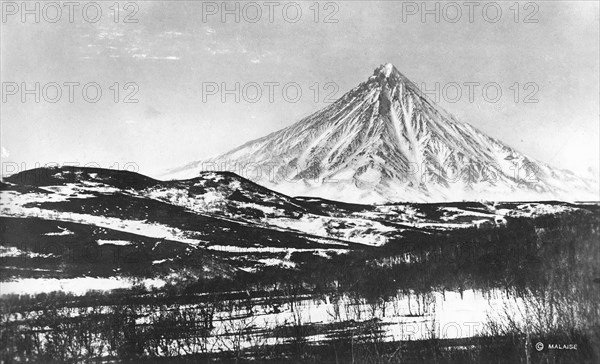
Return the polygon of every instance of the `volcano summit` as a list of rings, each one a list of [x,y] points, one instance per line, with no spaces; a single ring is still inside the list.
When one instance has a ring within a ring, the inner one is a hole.
[[[459,120],[428,98],[419,88],[389,63],[377,68],[367,80],[348,92],[334,103],[286,128],[249,142],[217,157],[194,162],[170,171],[167,176],[174,178],[192,177],[205,170],[232,171],[281,193],[317,197],[348,202],[377,203],[405,201],[424,202],[438,202],[482,199],[489,200],[598,200],[597,182],[578,177],[569,171],[552,168],[546,164],[528,157],[500,141]]]

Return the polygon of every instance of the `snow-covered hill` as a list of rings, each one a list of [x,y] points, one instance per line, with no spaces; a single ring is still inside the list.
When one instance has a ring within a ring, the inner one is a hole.
[[[295,198],[272,191],[230,172],[206,172],[195,178],[186,180],[159,181],[136,173],[95,168],[63,167],[28,170],[9,177],[0,186],[0,257],[5,258],[0,268],[6,277],[42,277],[51,278],[138,276],[147,278],[185,271],[194,276],[224,276],[240,270],[250,272],[265,266],[295,267],[298,259],[328,259],[338,255],[381,248],[402,247],[404,243],[436,239],[447,239],[449,234],[470,234],[485,238],[490,231],[507,228],[512,220],[586,213],[597,207],[559,202],[537,203],[486,203],[468,202],[437,204],[417,204],[359,205],[313,198]]]
[[[498,140],[488,136],[470,125],[461,122],[433,102],[391,64],[378,67],[372,76],[331,105],[286,128],[245,144],[217,157],[191,163],[167,173],[170,178],[190,178],[202,171],[213,170],[235,172],[273,190],[293,196],[311,196],[356,203],[375,203],[404,201],[429,202],[475,200],[599,200],[597,182],[579,178],[569,171],[556,169],[522,154]]]

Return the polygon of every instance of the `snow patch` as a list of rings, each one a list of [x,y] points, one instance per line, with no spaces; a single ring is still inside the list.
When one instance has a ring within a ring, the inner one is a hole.
[[[140,280],[118,277],[105,278],[87,277],[80,277],[78,278],[64,279],[42,278],[26,278],[1,282],[1,290],[0,295],[17,294],[29,294],[48,293],[56,291],[68,292],[78,295],[82,295],[89,291],[108,291],[118,289],[130,288],[137,284],[141,284],[147,288],[159,288],[167,284],[164,280],[153,278]]]
[[[108,244],[111,245],[124,246],[133,244],[129,241],[119,240],[108,240],[101,239],[97,240],[98,245],[104,245]]]
[[[46,233],[43,235],[50,236],[63,236],[74,235],[74,233],[65,228],[63,228],[59,226],[58,228],[62,231],[58,232],[52,232]]]

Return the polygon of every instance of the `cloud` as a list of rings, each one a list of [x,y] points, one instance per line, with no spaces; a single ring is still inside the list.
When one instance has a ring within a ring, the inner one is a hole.
[[[1,147],[1,157],[4,158],[8,158],[10,155],[9,151],[4,147]]]
[[[163,113],[157,110],[154,107],[150,106],[149,106],[145,109],[144,114],[145,118],[149,119],[154,118],[162,114]]]
[[[135,124],[138,122],[136,120],[128,119],[129,120],[125,120],[125,124],[130,124],[128,125]]]
[[[166,31],[162,33],[159,36],[164,38],[171,39],[182,36],[183,34],[182,32],[174,31]]]
[[[218,49],[210,47],[206,47],[206,50],[213,55],[220,55],[227,54],[231,53],[231,50],[225,48],[221,49]]]
[[[123,37],[124,33],[116,31],[108,32],[110,31],[102,31],[97,34],[97,38],[100,39],[104,39],[115,40]]]
[[[136,53],[138,54],[133,54],[132,57],[138,59],[158,60],[178,60],[181,58],[177,56],[152,56],[147,54],[141,53]]]

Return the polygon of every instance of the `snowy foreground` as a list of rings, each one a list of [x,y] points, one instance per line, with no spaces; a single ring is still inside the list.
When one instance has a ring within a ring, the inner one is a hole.
[[[0,300],[3,320],[12,334],[4,338],[29,340],[27,344],[10,341],[2,342],[8,351],[31,346],[27,355],[47,358],[62,354],[50,351],[48,344],[64,333],[81,339],[61,342],[70,358],[111,358],[129,354],[141,357],[212,354],[256,357],[258,348],[283,348],[316,345],[323,350],[346,342],[367,344],[446,339],[466,340],[522,330],[537,330],[536,336],[567,325],[583,332],[594,323],[589,296],[595,294],[592,267],[597,257],[598,203],[528,202],[461,202],[437,204],[406,203],[375,205],[351,204],[314,198],[291,197],[267,189],[229,172],[207,172],[191,180],[160,181],[129,172],[79,168],[56,168],[23,172],[6,180],[0,191],[2,228]],[[140,346],[134,350],[114,332],[128,332]],[[556,279],[567,271],[571,273],[565,279]],[[103,329],[117,324],[118,330]]]

